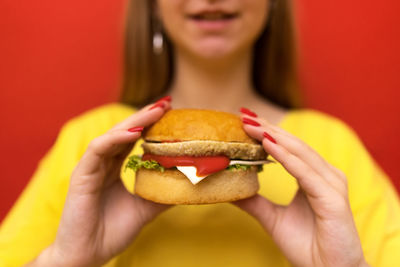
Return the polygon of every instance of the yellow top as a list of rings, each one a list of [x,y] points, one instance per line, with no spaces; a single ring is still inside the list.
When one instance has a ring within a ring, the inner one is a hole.
[[[143,228],[136,240],[121,254],[110,261],[106,266],[244,266],[290,266],[286,260],[256,220],[230,203],[195,206],[175,206],[159,216],[152,222]],[[399,200],[389,180],[369,155],[353,131],[340,121],[329,116],[312,110],[291,111],[279,125],[303,140],[314,148],[329,162],[343,171],[348,177],[350,202],[367,261],[373,266],[400,266],[400,209]],[[32,179],[4,221],[0,229],[0,266],[20,266],[34,258],[54,240],[67,192],[70,174],[91,140],[105,132],[115,124],[135,112],[132,108],[118,104],[111,104],[90,111],[66,123],[55,144],[40,163]],[[265,167],[259,178],[261,188],[259,193],[279,204],[286,204],[290,202],[297,188],[295,181],[279,164],[273,164]],[[122,179],[131,192],[134,184],[133,173],[128,170]],[[137,144],[133,153],[140,153],[141,148]]]

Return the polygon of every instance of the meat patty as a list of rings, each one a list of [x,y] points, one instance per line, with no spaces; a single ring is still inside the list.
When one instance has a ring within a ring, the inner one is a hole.
[[[266,159],[267,155],[261,145],[255,144],[233,142],[196,140],[194,141],[189,141],[165,143],[147,142],[142,144],[145,153],[168,156],[204,156],[225,155],[231,159],[254,160],[262,160]]]

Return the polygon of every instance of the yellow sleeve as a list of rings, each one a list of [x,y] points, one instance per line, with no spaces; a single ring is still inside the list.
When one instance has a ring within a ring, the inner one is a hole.
[[[333,161],[337,161],[335,165],[344,171],[348,179],[349,189],[349,197],[356,224],[360,237],[366,259],[370,265],[382,267],[387,266],[400,266],[400,204],[398,196],[388,177],[370,155],[362,143],[354,132],[346,126],[342,125],[339,129],[337,133],[333,135],[336,140],[334,144],[336,151],[333,155],[337,155]]]
[[[64,202],[68,188],[69,177],[74,167],[82,154],[80,142],[76,134],[74,123],[67,123],[62,129],[54,145],[46,155],[40,162],[31,180],[3,222],[0,231],[0,266],[20,266],[34,259],[41,251],[52,243],[55,238],[56,233],[63,208]]]

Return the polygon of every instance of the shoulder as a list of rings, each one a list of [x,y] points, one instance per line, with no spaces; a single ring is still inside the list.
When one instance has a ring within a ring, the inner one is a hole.
[[[282,127],[288,131],[296,135],[310,139],[315,139],[317,140],[321,139],[326,141],[333,137],[343,139],[351,139],[358,138],[354,130],[347,124],[342,120],[338,118],[323,112],[311,109],[296,109],[288,112],[286,119],[282,123]]]
[[[337,166],[342,166],[355,159],[355,154],[368,154],[364,145],[354,130],[342,120],[338,118],[320,111],[309,109],[298,109],[289,112],[286,119],[283,121],[281,127],[299,138],[309,145],[328,161]]]
[[[88,123],[91,124],[98,124],[107,126],[111,126],[117,123],[126,118],[130,115],[136,111],[133,107],[120,103],[111,103],[103,105],[86,111],[70,120],[66,123],[83,125]]]
[[[86,111],[79,115],[67,121],[62,128],[61,132],[68,131],[71,135],[71,132],[75,132],[88,137],[89,138],[93,138],[104,133],[111,128],[116,124],[125,119],[136,111],[136,109],[130,106],[120,103],[109,103]]]
[[[103,105],[86,111],[79,115],[68,120],[61,128],[55,143],[52,148],[52,151],[62,151],[62,155],[67,151],[70,156],[76,159],[82,155],[90,141],[103,134],[115,125],[137,111],[129,106],[119,103],[111,103],[109,104]]]

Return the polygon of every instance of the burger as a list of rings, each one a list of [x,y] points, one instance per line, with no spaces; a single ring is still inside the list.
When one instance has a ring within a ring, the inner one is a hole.
[[[136,172],[135,193],[145,199],[164,204],[206,204],[235,201],[255,195],[259,188],[257,174],[262,168],[262,164],[268,163],[264,149],[258,142],[247,135],[243,129],[241,119],[234,114],[218,111],[194,109],[178,109],[168,111],[162,118],[143,133],[144,142],[142,145],[144,153],[142,156],[132,155],[125,166]]]

